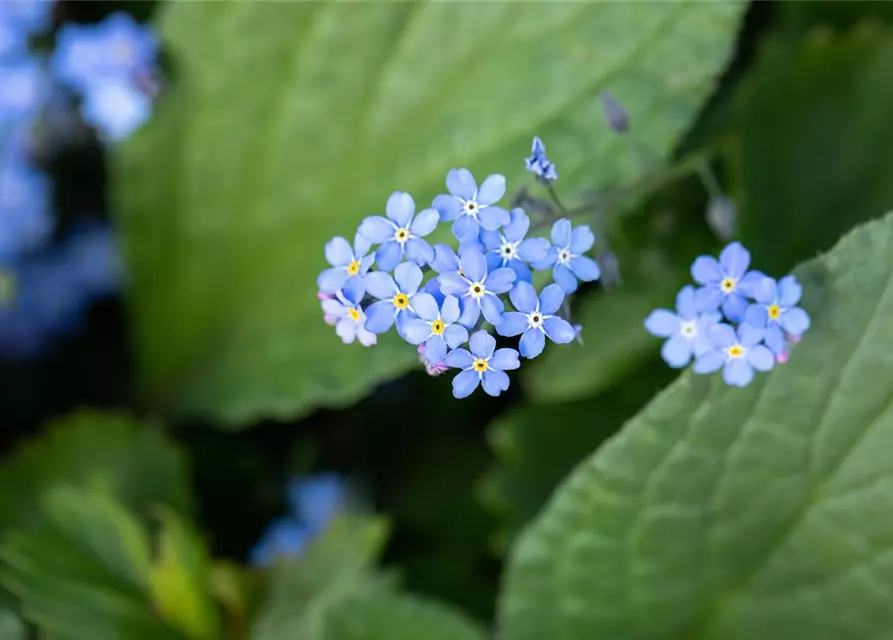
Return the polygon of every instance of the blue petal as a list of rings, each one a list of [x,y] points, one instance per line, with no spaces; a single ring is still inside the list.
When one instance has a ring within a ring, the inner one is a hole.
[[[520,260],[510,260],[507,266],[515,272],[516,276],[516,281],[532,282],[532,272],[526,263]]]
[[[431,334],[430,324],[420,319],[407,319],[401,323],[400,330],[400,334],[403,339],[410,344],[417,345],[426,341]]]
[[[447,295],[442,302],[441,313],[441,319],[446,324],[451,324],[457,321],[460,314],[460,307],[458,298],[452,295]]]
[[[498,294],[504,293],[510,290],[517,277],[514,270],[506,267],[502,267],[490,273],[486,278],[486,289],[491,292]]]
[[[486,178],[478,190],[476,200],[480,206],[486,206],[491,205],[497,202],[504,196],[506,189],[506,181],[503,175],[493,174]],[[508,224],[507,220],[504,224]]]
[[[443,244],[438,244],[433,247],[435,258],[429,263],[433,270],[438,273],[442,273],[446,271],[455,271],[459,269],[459,261],[458,257],[453,249],[447,245]]]
[[[325,314],[339,318],[347,315],[349,307],[344,305],[341,301],[334,299],[323,300],[321,305],[322,309]]]
[[[690,285],[686,285],[678,292],[676,300],[676,310],[679,316],[688,320],[693,319],[699,311],[694,287]]]
[[[405,244],[405,251],[407,259],[412,261],[421,266],[428,264],[434,259],[435,255],[433,248],[425,241],[419,238],[409,238]]]
[[[495,230],[504,225],[510,223],[510,215],[505,209],[494,206],[488,206],[487,208],[480,210],[479,216],[479,223],[482,228],[486,230]]]
[[[372,246],[370,241],[364,237],[361,233],[357,232],[354,239],[354,258],[359,260],[368,254]]]
[[[499,254],[490,252],[486,254],[487,269],[488,273],[502,267],[505,262]]]
[[[550,245],[547,239],[543,238],[529,238],[524,240],[518,245],[517,252],[518,256],[522,259],[529,262],[538,262],[546,259],[549,253]]]
[[[510,299],[513,305],[519,312],[530,313],[534,311],[538,308],[539,302],[536,292],[532,284],[524,282],[518,282],[510,292]]]
[[[795,306],[799,301],[802,295],[802,287],[798,282],[795,276],[789,275],[781,279],[778,284],[779,295],[778,300],[779,305],[786,308]]]
[[[732,293],[725,296],[721,306],[722,312],[729,321],[734,322],[741,322],[747,309],[748,305],[747,299],[736,293]]]
[[[725,297],[718,285],[714,283],[698,288],[695,293],[697,305],[699,309],[706,312],[715,311],[719,308]]]
[[[325,256],[327,260],[332,266],[341,267],[346,266],[353,258],[353,252],[351,246],[345,238],[337,236],[325,245]]]
[[[436,227],[440,218],[439,212],[433,208],[428,208],[418,213],[415,217],[410,225],[409,229],[412,234],[419,237],[423,237],[431,233]]]
[[[453,378],[452,383],[453,394],[455,398],[460,399],[467,397],[476,390],[480,383],[480,377],[478,373],[472,370],[466,370],[461,372]]]
[[[765,306],[761,304],[751,304],[747,309],[743,317],[743,322],[756,327],[762,328],[766,326],[769,320],[767,310]]]
[[[439,335],[434,335],[429,338],[425,345],[425,357],[427,361],[433,364],[438,364],[442,362],[447,353],[447,345],[443,337]]]
[[[493,325],[498,326],[502,321],[504,309],[504,303],[495,295],[487,294],[480,300],[480,307],[485,319]]]
[[[772,278],[766,277],[759,282],[753,289],[753,296],[756,301],[764,305],[770,305],[778,301],[778,289],[776,281]]]
[[[483,281],[487,277],[486,266],[486,259],[479,251],[473,250],[468,250],[463,252],[460,258],[460,264],[465,278],[474,283]]]
[[[350,318],[345,316],[338,321],[335,326],[335,334],[346,344],[351,344],[356,338],[358,328],[357,323]]]
[[[553,278],[558,285],[567,293],[572,293],[577,290],[578,283],[576,278],[569,268],[562,264],[556,264],[553,270]]]
[[[468,169],[463,168],[457,169],[453,168],[448,173],[446,177],[446,185],[451,194],[459,197],[466,201],[474,198],[477,192],[477,186],[472,174]]]
[[[719,262],[725,275],[735,278],[741,278],[745,273],[750,263],[750,253],[738,242],[733,242],[723,249],[719,258]]]
[[[469,337],[467,329],[459,324],[450,324],[444,331],[443,335],[448,346],[454,349],[460,345],[468,341]]]
[[[418,290],[423,278],[423,274],[420,268],[416,264],[407,262],[397,266],[394,273],[394,279],[401,292],[410,295],[416,293]]]
[[[453,195],[442,194],[435,197],[432,203],[432,208],[436,209],[439,213],[441,221],[449,221],[453,220],[458,216],[462,209],[460,201]]]
[[[393,326],[395,319],[395,307],[391,301],[382,300],[371,305],[366,312],[366,316],[365,329],[374,334],[380,334],[386,332]]]
[[[533,140],[531,152],[533,156],[540,156],[545,154],[546,150],[545,146],[539,137],[535,136]]]
[[[692,354],[692,350],[690,342],[681,336],[677,335],[668,339],[663,345],[661,351],[661,356],[668,365],[673,368],[681,368],[687,366],[691,359]]]
[[[699,333],[692,341],[692,350],[695,358],[700,358],[715,348],[705,333]]]
[[[493,231],[482,230],[480,234],[480,240],[488,252],[496,251],[502,246],[502,238],[499,232]]]
[[[755,369],[762,372],[767,372],[773,368],[775,361],[773,354],[769,349],[762,345],[757,345],[747,350],[746,357],[748,363]]]
[[[470,337],[469,348],[472,355],[478,358],[486,359],[492,357],[496,345],[496,341],[494,337],[484,330],[479,330]]]
[[[787,345],[783,330],[779,325],[775,324],[766,329],[764,339],[766,344],[774,353],[778,354],[785,353]]]
[[[297,521],[284,519],[277,522],[268,530],[267,535],[273,551],[273,555],[295,556],[301,553],[311,538],[311,532]]]
[[[763,283],[767,276],[761,272],[757,271],[751,271],[740,278],[736,284],[736,291],[742,295],[753,297],[757,288]]]
[[[727,357],[723,351],[717,350],[712,350],[697,359],[692,370],[698,374],[707,374],[712,373],[718,370],[725,364]]]
[[[478,222],[470,216],[465,214],[460,214],[453,223],[452,228],[453,235],[461,242],[468,242],[477,239],[480,229]]]
[[[558,256],[558,249],[551,245],[546,256],[543,260],[534,261],[532,265],[535,270],[545,270],[551,267],[556,263]]]
[[[782,313],[780,318],[780,322],[785,331],[794,336],[800,336],[808,330],[810,326],[810,319],[807,313],[799,307],[795,307]]]
[[[594,243],[595,239],[594,235],[588,226],[582,225],[573,229],[570,247],[571,254],[580,255],[591,249]]]
[[[583,256],[570,259],[570,268],[579,280],[589,282],[597,280],[600,276],[600,270],[597,264],[593,259]]]
[[[318,277],[317,284],[319,290],[325,293],[334,293],[340,290],[344,285],[349,277],[345,267],[333,267],[323,271]]]
[[[551,229],[551,237],[553,245],[560,248],[568,247],[572,238],[572,226],[570,220],[562,218],[555,222]]]
[[[343,488],[340,478],[334,474],[324,474],[317,476],[311,477],[301,482],[298,494],[298,509],[297,514],[312,533],[317,533],[329,525],[340,505]]]
[[[481,306],[477,300],[473,299],[468,299],[461,312],[458,322],[462,325],[468,328],[472,328],[479,320],[481,313]]]
[[[386,216],[400,227],[405,229],[409,225],[415,210],[415,206],[413,198],[407,192],[396,191],[391,194],[386,205]]]
[[[375,259],[374,252],[363,257],[360,262],[360,266],[358,274],[362,276],[366,274],[373,264]]]
[[[380,246],[375,253],[375,261],[381,271],[392,271],[402,261],[403,255],[403,248],[399,243],[394,240],[389,240]]]
[[[708,336],[714,345],[721,348],[726,348],[730,347],[738,342],[738,337],[733,327],[727,324],[718,324],[709,328],[708,332]]]
[[[558,284],[553,283],[547,286],[541,291],[539,301],[540,304],[539,311],[545,315],[551,315],[558,311],[564,301],[565,293],[562,287]]]
[[[365,290],[372,296],[379,299],[389,299],[398,293],[398,288],[392,276],[386,272],[382,271],[378,271],[367,274],[364,278]]]
[[[722,269],[718,261],[714,258],[710,256],[699,256],[693,263],[691,269],[691,275],[696,282],[701,285],[706,285],[720,282],[723,278],[723,274]]]
[[[356,305],[361,302],[366,290],[364,279],[355,277],[349,279],[345,284],[342,290],[342,294],[351,304]]]
[[[545,334],[538,329],[530,328],[523,333],[519,342],[519,349],[520,355],[526,358],[534,358],[542,353],[545,346]]]
[[[506,240],[513,243],[519,243],[523,240],[529,229],[530,221],[526,213],[520,208],[511,209],[510,216],[510,222],[504,226],[502,233]]]
[[[555,316],[544,319],[543,328],[548,338],[557,344],[568,344],[574,340],[576,336],[576,331],[565,319]]]
[[[488,363],[490,368],[500,370],[514,370],[520,368],[519,354],[516,350],[508,348],[501,348],[496,350]]]
[[[432,295],[423,292],[415,295],[412,300],[412,305],[415,312],[421,319],[430,323],[438,318],[439,312],[438,304]]]
[[[395,233],[395,229],[394,224],[383,217],[379,216],[371,216],[364,219],[359,227],[358,232],[371,243],[378,244],[383,243],[392,238]]]
[[[498,334],[505,337],[511,337],[516,336],[524,332],[530,326],[526,314],[515,312],[504,313],[501,323],[496,328]]]
[[[738,342],[743,346],[748,347],[752,346],[762,341],[765,335],[765,329],[760,328],[746,323],[741,323],[737,329]]]
[[[472,367],[474,360],[474,358],[468,350],[459,348],[455,348],[445,357],[445,364],[453,368],[460,368],[464,369]]]
[[[508,375],[499,370],[492,369],[483,373],[482,379],[484,392],[489,395],[495,397],[500,395],[504,391],[508,389],[510,383]]]
[[[729,386],[743,387],[747,386],[752,380],[754,376],[753,368],[742,358],[735,358],[728,361],[725,366],[723,372],[723,379]]]

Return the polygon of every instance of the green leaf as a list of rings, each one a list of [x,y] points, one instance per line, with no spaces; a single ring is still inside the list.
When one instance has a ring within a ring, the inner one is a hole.
[[[372,349],[344,345],[322,321],[314,279],[324,266],[322,245],[335,234],[351,237],[363,216],[380,211],[393,189],[411,191],[421,208],[442,189],[449,168],[466,165],[479,175],[504,172],[512,189],[527,181],[522,162],[534,134],[542,135],[559,167],[564,193],[628,181],[639,173],[638,155],[605,129],[594,96],[607,86],[629,111],[640,149],[662,159],[710,91],[730,52],[744,2],[703,3],[691,2],[632,3],[231,3],[224,7],[200,3],[166,3],[159,30],[176,63],[176,81],[150,124],[118,153],[115,174],[117,202],[131,272],[132,296],[144,391],[152,401],[175,409],[212,414],[233,425],[261,415],[296,416],[317,406],[350,403],[380,380],[395,376],[417,361],[414,353],[391,334]]]
[[[747,81],[739,109],[739,149],[733,156],[740,191],[741,239],[767,273],[779,273],[831,247],[845,231],[887,209],[893,201],[893,182],[888,178],[893,170],[893,88],[888,80],[893,72],[893,31],[864,26],[840,37],[816,33],[794,49],[782,38],[767,46]]]
[[[0,592],[0,640],[27,640],[28,636],[27,630],[18,613],[18,609],[13,598],[4,592]]]
[[[46,432],[13,452],[0,467],[0,537],[11,529],[23,529],[33,526],[40,518],[40,504],[44,493],[57,484],[79,484],[99,478],[113,489],[119,499],[139,514],[146,516],[153,505],[162,503],[182,511],[188,511],[191,502],[184,457],[165,437],[157,425],[140,423],[120,415],[86,411],[74,414],[50,424]]]
[[[888,455],[893,443],[893,213],[846,236],[830,253],[797,269],[804,288],[804,305],[812,316],[813,326],[792,352],[790,360],[743,389],[726,387],[719,376],[694,376],[688,371],[625,426],[619,434],[578,467],[520,539],[509,562],[499,616],[504,640],[610,638],[712,640],[811,638],[817,640],[886,637],[893,626],[891,540],[893,528],[893,472]]]

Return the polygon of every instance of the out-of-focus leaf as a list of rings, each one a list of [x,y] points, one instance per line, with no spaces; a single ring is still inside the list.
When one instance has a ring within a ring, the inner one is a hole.
[[[889,453],[893,442],[893,220],[893,212],[848,234],[830,253],[796,269],[814,325],[792,352],[789,362],[759,376],[745,389],[727,387],[718,376],[697,376],[687,372],[623,427],[622,431],[577,468],[519,540],[510,558],[500,610],[501,639],[516,640],[613,638],[723,640],[808,638],[818,640],[885,637],[893,626],[890,594],[893,589],[893,473]]]
[[[711,89],[731,50],[744,2],[681,2],[641,3],[228,3],[167,3],[159,26],[177,66],[175,83],[151,123],[117,155],[115,178],[131,281],[143,390],[155,402],[179,409],[213,414],[234,425],[258,415],[296,416],[318,405],[344,404],[416,362],[415,352],[392,335],[375,348],[346,347],[322,321],[314,279],[324,265],[323,244],[335,234],[351,238],[363,216],[380,211],[393,189],[411,191],[421,209],[441,190],[448,168],[467,165],[482,179],[488,173],[506,173],[510,189],[526,179],[522,160],[535,133],[545,138],[567,193],[624,182],[640,173],[639,157],[604,127],[595,97],[606,85],[630,114],[631,129],[644,153],[662,159]]]
[[[11,596],[4,592],[0,592],[0,640],[26,640],[28,636],[26,628],[18,613],[17,608]]]
[[[783,32],[788,39],[795,40],[794,36],[801,35],[817,27],[822,27],[840,30],[854,26],[862,21],[877,20],[882,21],[886,24],[893,24],[893,4],[886,2],[780,2],[771,6],[774,13],[773,26]]]

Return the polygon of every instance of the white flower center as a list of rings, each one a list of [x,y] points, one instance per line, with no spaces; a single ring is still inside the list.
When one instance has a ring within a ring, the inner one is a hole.
[[[547,317],[538,310],[537,310],[528,314],[528,323],[530,328],[537,329],[541,329],[544,321]]]
[[[468,200],[463,202],[463,212],[468,215],[476,219],[480,208],[478,204],[475,200]]]
[[[410,238],[410,231],[406,228],[396,228],[394,238],[398,243],[403,244]]]
[[[508,241],[503,238],[503,242],[498,250],[498,254],[506,261],[514,259],[517,255],[517,247],[519,243],[512,243]]]
[[[476,299],[480,299],[485,295],[486,291],[484,284],[482,283],[473,283],[469,288],[469,294],[472,298]]]
[[[568,264],[573,255],[571,253],[568,247],[563,249],[559,250],[558,255],[558,262],[562,264]]]
[[[680,328],[680,332],[682,336],[688,339],[692,339],[697,337],[697,329],[695,321],[686,321],[681,324]]]

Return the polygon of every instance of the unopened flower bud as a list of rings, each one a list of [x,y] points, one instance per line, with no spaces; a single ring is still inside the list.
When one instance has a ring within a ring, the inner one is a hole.
[[[780,364],[783,364],[787,362],[789,358],[789,351],[785,351],[781,353],[776,355],[776,362]]]
[[[713,232],[720,240],[727,241],[734,237],[737,225],[737,207],[734,201],[730,198],[723,195],[718,195],[710,198],[707,208],[706,217],[708,224]]]

